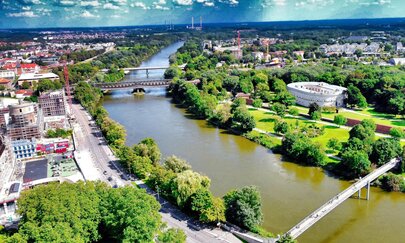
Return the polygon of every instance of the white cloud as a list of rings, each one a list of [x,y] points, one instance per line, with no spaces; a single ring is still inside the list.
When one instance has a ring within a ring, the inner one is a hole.
[[[136,7],[144,9],[145,10],[149,8],[144,4],[146,3],[140,2],[136,2],[134,3],[133,3],[129,6],[134,7]]]
[[[110,0],[113,2],[119,5],[123,5],[127,4],[127,0]]]
[[[204,4],[202,5],[209,7],[213,7],[214,6],[214,2],[204,2]]]
[[[193,1],[191,0],[173,0],[173,4],[174,3],[178,5],[188,6],[193,4]]]
[[[29,6],[24,6],[23,5],[22,10],[26,11],[31,10],[31,7]]]
[[[61,0],[60,3],[62,5],[67,6],[71,6],[75,5],[75,2],[70,0]]]
[[[96,15],[95,15],[90,12],[86,10],[80,15],[80,17],[87,18],[97,18],[100,16]]]
[[[113,3],[107,3],[106,4],[105,3],[103,7],[104,9],[113,10],[117,10],[121,8],[117,6],[112,4]]]
[[[227,4],[234,6],[239,4],[239,1],[237,0],[219,0],[219,2]]]
[[[7,14],[7,16],[12,17],[25,17],[29,18],[40,17],[32,11],[24,11],[26,12],[11,13]]]
[[[154,7],[152,8],[159,10],[170,10],[170,8],[163,6],[158,5],[154,5]]]
[[[100,6],[100,3],[96,0],[92,0],[94,1],[82,1],[80,2],[80,6],[89,7],[96,7]]]

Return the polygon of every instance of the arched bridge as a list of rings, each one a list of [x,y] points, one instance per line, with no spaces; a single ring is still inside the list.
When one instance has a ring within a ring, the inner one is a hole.
[[[92,83],[93,86],[99,88],[103,91],[111,90],[130,89],[142,89],[152,87],[168,87],[170,83],[173,80],[169,79],[160,79],[156,80],[147,80],[139,81],[141,80],[130,81],[111,83]]]
[[[157,87],[168,87],[170,84],[172,80],[170,79],[157,79],[153,80],[151,79],[147,79],[145,80],[137,80],[120,82],[112,83],[92,83],[93,86],[98,88],[104,91],[118,90],[125,89],[135,89],[133,90],[141,89]],[[197,85],[196,84],[200,83],[200,79],[189,81],[186,82],[190,83]]]

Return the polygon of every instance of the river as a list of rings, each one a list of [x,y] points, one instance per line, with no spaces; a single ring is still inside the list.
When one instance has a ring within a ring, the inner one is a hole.
[[[221,196],[231,189],[247,185],[255,185],[261,190],[264,216],[263,227],[272,232],[277,233],[285,232],[336,194],[348,187],[350,183],[329,176],[319,168],[301,166],[293,163],[282,161],[281,156],[274,154],[267,149],[244,138],[230,134],[223,130],[211,126],[204,121],[191,119],[184,110],[171,103],[169,98],[165,97],[165,91],[161,89],[151,89],[143,96],[132,95],[130,90],[126,91],[116,91],[104,98],[104,107],[110,112],[110,117],[123,125],[127,131],[127,144],[131,145],[137,143],[145,137],[151,137],[156,140],[164,156],[176,155],[185,159],[191,164],[194,170],[206,175],[211,178],[211,189],[216,196]],[[299,237],[299,242],[405,242],[405,195],[398,193],[386,193],[377,188],[372,188],[370,201],[354,199],[349,199]],[[183,44],[179,42],[164,49],[149,60],[143,63],[142,66],[151,66],[168,65],[168,56]],[[145,71],[138,71],[126,76],[126,80],[145,78]],[[163,71],[156,70],[150,73],[149,78],[162,77]]]

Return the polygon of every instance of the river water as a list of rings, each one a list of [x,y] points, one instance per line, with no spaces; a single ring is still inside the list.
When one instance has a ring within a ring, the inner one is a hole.
[[[247,185],[255,185],[261,190],[264,216],[263,227],[275,233],[285,232],[325,202],[350,185],[349,182],[339,180],[329,176],[319,168],[306,167],[283,161],[281,157],[262,147],[241,137],[230,134],[223,130],[211,126],[204,121],[191,119],[184,110],[176,107],[165,95],[165,89],[151,89],[143,96],[132,95],[130,90],[124,91],[116,91],[104,98],[104,107],[110,112],[110,117],[123,125],[127,131],[127,144],[131,145],[137,143],[145,137],[151,137],[156,140],[164,156],[176,155],[185,159],[191,164],[194,170],[206,175],[211,178],[211,189],[216,196],[221,196],[231,189]],[[297,239],[301,242],[405,242],[405,194],[384,192],[377,188],[372,188],[370,201],[354,199],[349,199],[313,226]],[[168,56],[175,52],[183,43],[179,42],[166,48],[146,62],[141,66],[168,66]],[[143,70],[129,74],[125,79],[130,80],[140,78],[145,78],[146,74]],[[148,78],[157,78],[162,77],[163,71],[151,71]]]

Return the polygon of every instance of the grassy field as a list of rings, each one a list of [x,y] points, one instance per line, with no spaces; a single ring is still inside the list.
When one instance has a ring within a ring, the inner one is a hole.
[[[339,114],[343,115],[348,118],[360,120],[367,119],[372,119],[378,124],[390,126],[400,127],[404,128],[405,126],[405,119],[403,119],[399,116],[395,116],[388,114],[377,112],[372,108],[367,108],[367,109],[360,111],[356,111],[352,112],[348,111],[339,111]],[[308,108],[300,106],[292,106],[296,108],[301,112],[307,114],[308,112]],[[326,113],[322,113],[322,117],[327,118],[333,119],[336,114],[334,113],[330,114]]]
[[[317,124],[317,126],[324,126],[325,130],[324,134],[313,139],[321,144],[326,148],[327,141],[332,138],[336,138],[342,142],[346,141],[349,137],[349,132],[348,130],[336,127],[337,126],[329,125]],[[275,134],[274,129],[274,122],[276,119],[280,119],[278,116],[272,113],[259,110],[250,110],[250,112],[253,116],[256,122],[256,127],[262,130]],[[300,127],[306,126],[315,123],[315,122],[302,118],[285,117],[284,120],[289,124],[294,126],[298,123]]]

